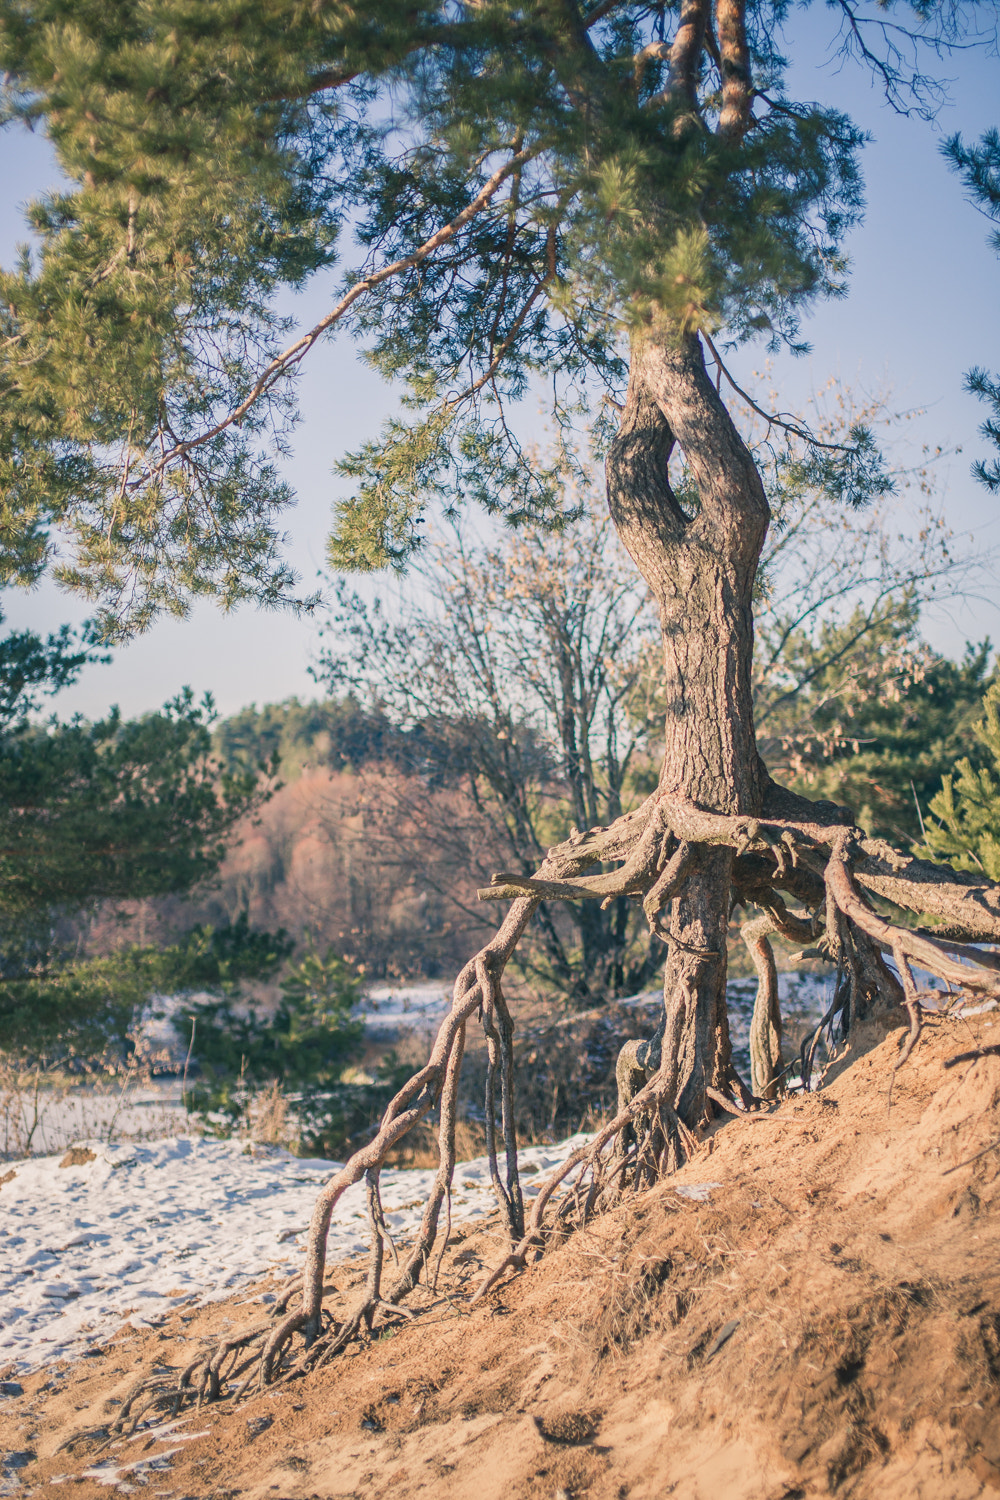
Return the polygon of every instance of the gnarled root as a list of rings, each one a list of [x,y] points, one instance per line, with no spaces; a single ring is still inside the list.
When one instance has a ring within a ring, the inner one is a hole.
[[[670,1082],[662,1068],[585,1146],[579,1148],[540,1185],[523,1238],[485,1278],[472,1299],[474,1303],[486,1296],[502,1279],[508,1270],[522,1270],[532,1252],[540,1253],[546,1239],[545,1214],[555,1197],[554,1221],[558,1224],[574,1214],[581,1223],[602,1200],[617,1197],[618,1182],[630,1166],[641,1164],[636,1186],[641,1186],[676,1168],[697,1147],[697,1139],[678,1117],[669,1098]],[[649,1123],[629,1152],[613,1149],[624,1131],[644,1116]],[[563,1186],[572,1175],[573,1181],[567,1186]]]
[[[751,1086],[755,1094],[767,1100],[775,1100],[783,1090],[782,1025],[779,1001],[777,971],[769,936],[776,928],[770,914],[765,914],[741,926],[741,935],[754,963],[758,978],[758,990],[750,1027]]]
[[[388,1319],[411,1317],[401,1304],[423,1278],[434,1284],[449,1237],[459,1077],[468,1021],[479,1012],[487,1039],[487,1143],[492,1181],[511,1249],[475,1293],[478,1300],[553,1238],[630,1191],[638,1191],[681,1164],[697,1143],[694,1131],[717,1108],[732,1115],[752,1112],[781,1091],[780,1017],[770,935],[777,932],[799,943],[819,940],[838,970],[833,1004],[800,1056],[803,1085],[808,1089],[821,1032],[845,1034],[857,1020],[904,1004],[911,1022],[900,1066],[920,1036],[920,1004],[910,965],[915,963],[960,988],[1000,997],[998,961],[967,944],[1000,938],[1000,890],[995,884],[911,859],[843,822],[843,810],[803,802],[772,787],[765,802],[768,817],[723,816],[658,793],[609,827],[575,834],[550,852],[535,876],[498,875],[480,898],[513,902],[496,935],[457,977],[450,1007],[426,1062],[389,1103],[376,1135],[322,1188],[311,1220],[304,1271],[278,1298],[275,1323],[251,1328],[199,1356],[168,1386],[159,1376],[141,1381],[115,1418],[116,1434],[151,1411],[175,1412],[184,1402],[239,1397],[255,1387],[301,1375]],[[694,996],[699,963],[718,965],[719,954],[694,946],[675,921],[705,855],[699,844],[731,847],[734,900],[761,910],[742,930],[758,969],[759,987],[752,1036],[752,1091],[727,1067],[725,1014],[716,1020],[723,1053],[704,1052],[700,1117],[681,1118],[677,1053],[682,1044],[663,1021],[651,1040],[626,1044],[618,1061],[619,1100],[616,1115],[541,1186],[525,1225],[514,1126],[513,1022],[502,993],[502,973],[540,900],[613,899],[623,894],[642,900],[649,927],[669,945],[696,959],[682,981]],[[380,1171],[390,1149],[435,1108],[439,1114],[439,1165],[415,1242],[402,1256],[384,1224],[379,1187]],[[345,1190],[366,1178],[372,1239],[367,1281],[359,1302],[338,1321],[322,1306],[326,1247],[331,1216]],[[892,923],[873,908],[872,897],[930,916],[948,926],[930,933]],[[806,904],[803,914],[788,911],[781,892]],[[620,865],[610,873],[584,874],[599,863]],[[304,1345],[294,1357],[291,1346],[301,1333]]]

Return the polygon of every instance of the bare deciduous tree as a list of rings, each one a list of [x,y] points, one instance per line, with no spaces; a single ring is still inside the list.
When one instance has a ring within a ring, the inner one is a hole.
[[[483,880],[500,864],[526,876],[570,830],[612,820],[641,799],[653,776],[648,735],[650,718],[640,701],[651,686],[643,657],[657,634],[655,613],[619,545],[601,502],[590,492],[580,499],[581,515],[558,531],[528,526],[486,548],[470,548],[462,536],[431,542],[414,588],[400,600],[368,603],[342,588],[335,626],[338,646],[326,648],[319,674],[330,687],[368,693],[404,727],[419,727],[407,776],[373,785],[366,802],[383,859],[393,847],[401,870],[411,876],[430,848],[449,852],[454,862],[448,883],[453,899],[461,901],[457,870],[477,871]],[[590,1004],[634,992],[647,983],[659,958],[625,897],[606,907],[571,907],[567,917],[540,909],[530,967],[577,1003]],[[449,871],[445,860],[424,876],[433,882]],[[463,904],[464,914],[489,920],[483,907]]]

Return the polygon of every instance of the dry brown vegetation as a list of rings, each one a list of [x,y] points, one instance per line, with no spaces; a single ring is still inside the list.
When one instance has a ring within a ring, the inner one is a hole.
[[[467,1294],[507,1241],[499,1223],[452,1234],[436,1291],[422,1285],[409,1301],[416,1318],[390,1323],[346,1357],[242,1404],[192,1411],[170,1432],[143,1426],[131,1439],[73,1441],[73,1433],[111,1423],[135,1377],[154,1364],[176,1368],[252,1314],[244,1299],[181,1313],[156,1333],[125,1331],[78,1365],[24,1379],[25,1396],[3,1401],[1,1441],[9,1450],[36,1455],[17,1471],[27,1491],[65,1475],[81,1500],[107,1494],[108,1464],[120,1466],[118,1479],[178,1495],[292,1500],[425,1495],[523,1500],[583,1495],[593,1499],[780,1500],[835,1494],[858,1500],[967,1500],[1000,1492],[1000,1057],[991,1054],[945,1069],[949,1057],[993,1042],[997,1028],[985,1019],[929,1022],[908,1067],[894,1074],[902,1032],[863,1026],[818,1093],[790,1098],[766,1119],[721,1122],[678,1175],[595,1220],[471,1309]],[[362,1262],[330,1267],[326,1287],[331,1306],[351,1306],[365,1277]],[[706,1202],[681,1194],[709,1182]]]
[[[224,925],[246,911],[253,928],[272,930],[283,927],[298,938],[308,931],[319,948],[329,945],[369,973],[399,977],[455,970],[491,923],[490,914],[468,917],[462,906],[475,907],[475,886],[484,871],[464,871],[448,849],[436,850],[412,838],[412,830],[397,825],[396,845],[378,837],[383,806],[397,808],[405,793],[405,777],[390,767],[366,766],[361,774],[312,764],[287,781],[253,819],[242,824],[215,880],[192,898],[168,898],[124,909],[128,922],[122,927],[118,912],[106,912],[90,939],[99,948],[123,941],[162,941],[200,921]],[[468,813],[459,788],[449,788],[447,796],[452,829]]]

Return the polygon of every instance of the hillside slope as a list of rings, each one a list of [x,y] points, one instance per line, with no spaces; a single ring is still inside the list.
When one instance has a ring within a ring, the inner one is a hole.
[[[107,1484],[150,1484],[157,1494],[287,1500],[340,1496],[555,1500],[586,1494],[594,1500],[786,1500],[830,1494],[882,1500],[959,1500],[1000,1491],[1000,1149],[959,1165],[1000,1138],[1000,1056],[944,1069],[948,1056],[1000,1038],[988,1017],[968,1022],[931,1021],[914,1057],[889,1087],[901,1033],[868,1036],[834,1068],[820,1093],[792,1098],[766,1120],[726,1123],[676,1178],[578,1233],[470,1313],[469,1292],[500,1248],[494,1231],[478,1229],[451,1244],[436,1295],[420,1293],[418,1320],[300,1381],[230,1409],[206,1409],[170,1432],[141,1434],[98,1455],[95,1443],[54,1452],[69,1433],[107,1417],[138,1370],[154,1362],[180,1367],[191,1344],[253,1310],[221,1303],[151,1333],[127,1332],[98,1357],[66,1370],[47,1393],[26,1379],[24,1397],[3,1403],[5,1443],[38,1457],[15,1470],[25,1489],[67,1475],[75,1496],[107,1494]],[[362,1272],[360,1263],[335,1267],[330,1280],[348,1299]]]

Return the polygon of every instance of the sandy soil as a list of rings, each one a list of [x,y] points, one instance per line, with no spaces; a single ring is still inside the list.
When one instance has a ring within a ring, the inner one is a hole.
[[[8,1452],[6,1491],[22,1495],[59,1483],[81,1498],[142,1488],[150,1496],[306,1500],[347,1497],[597,1500],[799,1500],[829,1494],[885,1500],[963,1500],[1000,1493],[1000,1148],[963,1162],[1000,1140],[1000,1056],[944,1070],[944,1059],[977,1043],[1000,1042],[1000,1027],[974,1023],[932,1021],[915,1056],[889,1086],[901,1033],[862,1037],[817,1094],[792,1098],[765,1121],[734,1121],[718,1131],[676,1179],[573,1236],[470,1312],[469,1291],[502,1248],[492,1226],[461,1230],[446,1255],[438,1294],[414,1297],[421,1316],[311,1375],[242,1403],[185,1413],[178,1427],[143,1430],[108,1447],[82,1433],[108,1422],[135,1377],[155,1364],[178,1368],[195,1344],[261,1314],[246,1301],[219,1303],[151,1332],[128,1330],[76,1365],[21,1379],[23,1394],[0,1397],[0,1448]],[[361,1278],[360,1263],[343,1263],[331,1272],[332,1304],[349,1301]],[[676,1189],[718,1183],[691,1197]]]

